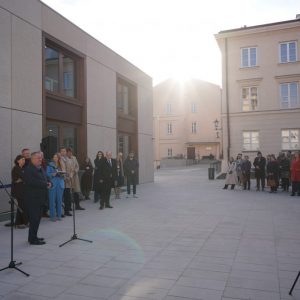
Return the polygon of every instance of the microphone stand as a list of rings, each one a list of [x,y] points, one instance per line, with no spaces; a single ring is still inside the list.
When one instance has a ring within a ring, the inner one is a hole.
[[[28,277],[29,276],[31,276],[29,274],[21,270],[16,266],[18,266],[22,264],[22,262],[16,263],[16,261],[14,259],[14,245],[13,241],[14,241],[13,235],[14,227],[14,208],[15,204],[18,211],[19,210],[20,213],[23,213],[23,211],[18,205],[15,200],[12,196],[8,191],[0,179],[1,188],[2,187],[10,199],[9,204],[10,202],[10,207],[11,227],[11,259],[8,266],[4,268],[0,269],[0,272],[9,269],[14,269],[22,273]]]
[[[75,203],[73,195],[72,189],[70,189],[71,197],[72,206],[73,218],[73,234],[71,238],[65,242],[58,246],[61,247],[74,240],[78,240],[86,242],[92,243],[93,241],[80,238],[77,236],[76,231],[75,214]]]

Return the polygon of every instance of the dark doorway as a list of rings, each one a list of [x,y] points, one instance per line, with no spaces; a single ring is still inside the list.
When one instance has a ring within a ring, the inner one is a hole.
[[[187,147],[187,159],[190,159],[195,160],[195,147]]]

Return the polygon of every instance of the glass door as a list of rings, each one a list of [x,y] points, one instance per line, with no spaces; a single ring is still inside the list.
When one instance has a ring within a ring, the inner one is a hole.
[[[78,127],[76,126],[71,126],[73,125],[57,122],[47,121],[47,126],[46,124],[47,132],[47,136],[55,137],[57,140],[57,148],[58,146],[57,152],[61,146],[68,147],[72,148],[73,150],[74,155],[77,155],[78,151]]]

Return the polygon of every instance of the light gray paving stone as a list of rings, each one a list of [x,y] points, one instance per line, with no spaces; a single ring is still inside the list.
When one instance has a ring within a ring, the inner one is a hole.
[[[183,273],[182,275],[188,277],[203,279],[207,279],[218,280],[223,281],[228,279],[230,273],[228,272],[219,272],[203,270],[195,269],[186,269]]]
[[[222,295],[222,291],[213,290],[190,287],[176,285],[169,291],[168,295],[177,297],[181,297],[194,299],[209,300],[221,300]]]
[[[73,285],[77,283],[79,280],[78,278],[69,276],[54,274],[47,274],[42,276],[41,276],[34,280],[35,283],[41,283],[49,285],[55,285],[64,287],[68,287]]]
[[[94,275],[90,275],[81,280],[82,285],[83,284],[99,286],[107,287],[112,288],[118,288],[124,285],[128,280],[126,279],[110,277],[100,276],[93,274]]]
[[[12,284],[0,282],[0,295],[3,296],[18,289],[19,285]]]
[[[125,279],[129,279],[133,277],[137,272],[137,270],[123,269],[111,268],[107,268],[103,267],[94,272],[95,275],[99,275],[109,277],[121,278]]]
[[[140,298],[142,298],[154,300],[163,300],[166,296],[168,292],[168,290],[164,289],[155,288],[147,285],[142,282],[134,285],[128,285],[121,288],[117,293],[123,295]]]
[[[2,300],[45,300],[50,299],[47,297],[43,297],[39,295],[39,296],[25,294],[21,292],[20,293],[14,292],[6,296],[0,298]]]
[[[65,294],[70,294],[74,295],[79,296],[91,297],[99,299],[106,299],[112,295],[116,292],[116,289],[105,287],[91,285],[81,284],[77,284],[77,285],[72,287],[65,291]]]
[[[164,269],[159,269],[143,268],[141,271],[136,274],[136,276],[147,277],[155,277],[165,279],[172,279],[176,280],[181,276],[182,272],[183,271]]]
[[[127,285],[139,285],[147,287],[155,288],[160,289],[171,289],[171,288],[175,283],[176,282],[175,280],[159,278],[148,277],[144,277],[136,276],[129,281],[128,280]]]
[[[199,288],[216,290],[223,291],[225,287],[226,283],[226,280],[221,281],[221,280],[210,279],[198,278],[192,277],[188,277],[182,276],[176,283],[176,285],[180,285],[190,287],[194,287]]]
[[[252,300],[280,300],[280,294],[275,292],[262,291],[258,290],[248,289],[230,287],[226,287],[222,296],[235,299]]]
[[[262,280],[261,278],[260,280],[256,279],[244,278],[230,277],[230,278],[227,283],[227,286],[231,287],[235,287],[242,288],[259,290],[264,291],[271,291],[279,292],[279,284],[278,280],[266,278]]]
[[[64,287],[56,285],[48,284],[44,284],[37,282],[32,282],[22,287],[18,290],[19,293],[30,294],[37,296],[48,297],[53,298],[57,296],[67,289]]]

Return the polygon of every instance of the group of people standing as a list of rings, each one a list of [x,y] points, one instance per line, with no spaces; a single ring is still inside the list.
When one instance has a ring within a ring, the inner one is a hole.
[[[90,192],[94,189],[94,198],[96,203],[100,198],[100,209],[108,208],[112,208],[110,202],[111,188],[115,189],[116,198],[120,198],[121,187],[124,185],[124,174],[127,178],[127,194],[130,195],[130,186],[133,185],[133,194],[136,198],[136,186],[138,170],[138,162],[134,157],[134,153],[130,154],[123,164],[121,152],[116,159],[113,159],[111,151],[104,153],[100,151],[97,154],[94,168],[88,157],[80,168],[84,171],[80,181],[79,176],[80,166],[71,148],[61,147],[58,153],[54,154],[50,161],[46,161],[42,151],[30,153],[30,149],[23,149],[20,155],[16,157],[12,171],[12,183],[11,192],[13,197],[17,200],[19,208],[16,215],[15,223],[10,225],[14,225],[18,228],[24,228],[29,227],[28,242],[33,245],[40,245],[45,244],[44,239],[37,236],[38,229],[42,215],[49,211],[50,220],[54,222],[59,221],[66,216],[72,216],[71,209],[72,200],[76,210],[86,210],[80,205],[81,195],[83,195],[85,199],[89,199]]]
[[[297,151],[293,153],[289,151],[286,153],[282,152],[277,157],[273,154],[268,155],[266,159],[262,154],[259,150],[253,162],[254,173],[256,180],[256,191],[264,191],[265,189],[266,181],[269,188],[270,186],[270,193],[276,193],[279,187],[281,186],[282,190],[288,192],[291,184],[292,188],[291,196],[300,195],[300,152]],[[238,185],[242,186],[244,190],[250,190],[251,186],[251,176],[252,164],[246,154],[243,159],[242,154],[239,153],[235,161],[231,156],[228,167],[224,189],[228,189],[229,185],[233,190],[237,184]]]

